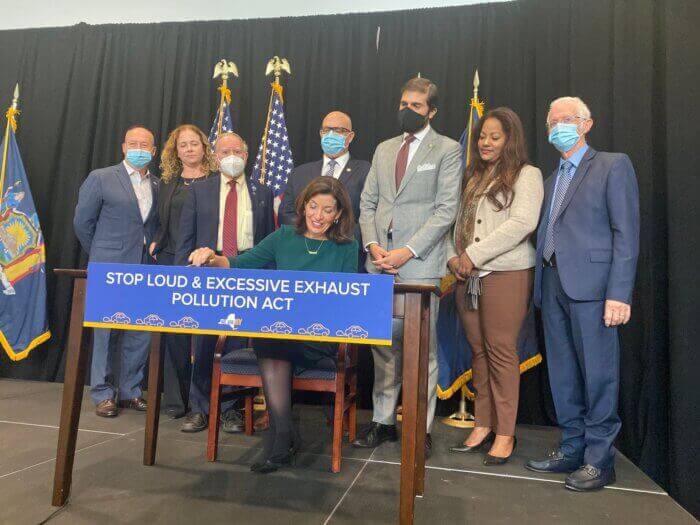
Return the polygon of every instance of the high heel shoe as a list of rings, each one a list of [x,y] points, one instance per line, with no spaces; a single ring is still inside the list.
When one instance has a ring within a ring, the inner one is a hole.
[[[483,461],[484,466],[493,466],[502,465],[507,463],[509,459],[515,451],[517,444],[517,438],[514,437],[513,446],[512,450],[510,455],[506,457],[502,457],[494,456],[488,453],[486,455]]]
[[[464,442],[449,448],[450,452],[457,453],[475,453],[481,450],[485,446],[493,443],[495,439],[495,434],[492,430],[481,442],[475,445],[471,446],[465,445]]]

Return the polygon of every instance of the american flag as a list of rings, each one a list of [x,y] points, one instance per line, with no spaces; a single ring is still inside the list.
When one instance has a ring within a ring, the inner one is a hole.
[[[255,184],[264,184],[271,188],[275,196],[275,210],[277,210],[287,183],[288,177],[294,166],[287,130],[282,100],[279,91],[273,86],[270,102],[267,124],[262,136],[261,142],[253,169],[252,179]]]
[[[220,110],[217,110],[209,136],[209,141],[212,147],[213,148],[220,133],[233,132],[231,116],[228,103],[224,101],[223,106]],[[219,116],[222,115],[220,132],[219,129]]]

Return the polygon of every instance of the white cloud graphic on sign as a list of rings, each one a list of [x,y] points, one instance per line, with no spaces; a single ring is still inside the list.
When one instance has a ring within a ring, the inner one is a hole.
[[[110,317],[106,317],[108,316],[103,317],[103,322],[109,323],[122,324],[131,324],[131,319],[122,312],[117,312]]]
[[[165,325],[165,321],[156,314],[150,314],[145,317],[137,319],[136,322],[137,325],[154,326],[160,327]]]
[[[265,326],[261,327],[261,332],[269,333],[284,334],[288,334],[292,333],[292,327],[281,321],[277,321],[269,326]]]
[[[315,323],[306,328],[300,328],[297,333],[301,335],[320,336],[326,336],[330,335],[330,330],[320,323]]]
[[[172,321],[168,324],[172,327],[177,328],[199,328],[199,323],[189,316],[185,316],[178,321]]]
[[[336,335],[340,337],[344,337],[356,339],[364,339],[368,337],[368,332],[358,325],[352,325],[345,330],[340,330],[336,331]]]

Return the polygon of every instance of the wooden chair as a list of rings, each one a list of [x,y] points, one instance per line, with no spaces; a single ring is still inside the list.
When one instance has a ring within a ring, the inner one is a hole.
[[[339,345],[337,365],[336,369],[311,369],[294,376],[292,384],[293,390],[327,392],[334,394],[332,461],[330,470],[335,473],[340,472],[343,431],[347,427],[350,443],[356,438],[357,351],[357,347],[343,343]],[[218,450],[218,442],[221,387],[226,385],[241,387],[261,387],[262,383],[256,356],[251,348],[236,350],[222,356],[226,336],[220,335],[217,341],[213,366],[207,449],[207,461],[216,461]],[[246,435],[253,435],[253,395],[246,395],[245,400],[244,417]]]

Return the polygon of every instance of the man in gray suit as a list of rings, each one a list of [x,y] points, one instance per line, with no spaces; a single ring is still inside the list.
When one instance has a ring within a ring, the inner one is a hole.
[[[360,216],[363,244],[369,255],[367,262],[368,273],[392,273],[399,282],[437,285],[446,272],[446,238],[458,210],[461,178],[461,148],[457,142],[434,131],[429,125],[437,110],[437,86],[426,78],[412,78],[402,88],[398,117],[403,135],[385,141],[377,147],[361,197]],[[352,443],[357,447],[372,448],[383,442],[396,440],[395,411],[401,386],[402,361],[401,357],[403,322],[394,320],[392,347],[373,346],[375,377],[373,395],[374,410],[372,422],[364,436]],[[431,301],[428,395],[428,410],[426,452],[430,451],[432,444],[430,433],[436,405],[437,357],[436,321],[438,303],[434,296]]]
[[[92,171],[81,186],[73,223],[75,232],[83,248],[89,255],[89,262],[147,264],[150,260],[147,249],[153,239],[158,226],[157,203],[158,181],[148,172],[148,165],[155,153],[154,134],[142,126],[133,126],[127,130],[122,147],[125,160],[116,165]],[[143,411],[147,410],[140,386],[143,377],[150,339],[150,333],[130,331],[112,331],[108,329],[95,329],[91,371],[91,396],[96,406],[96,415],[104,417],[114,417],[118,414],[117,401],[121,406]],[[110,349],[120,348],[119,381],[115,384],[111,368]]]

